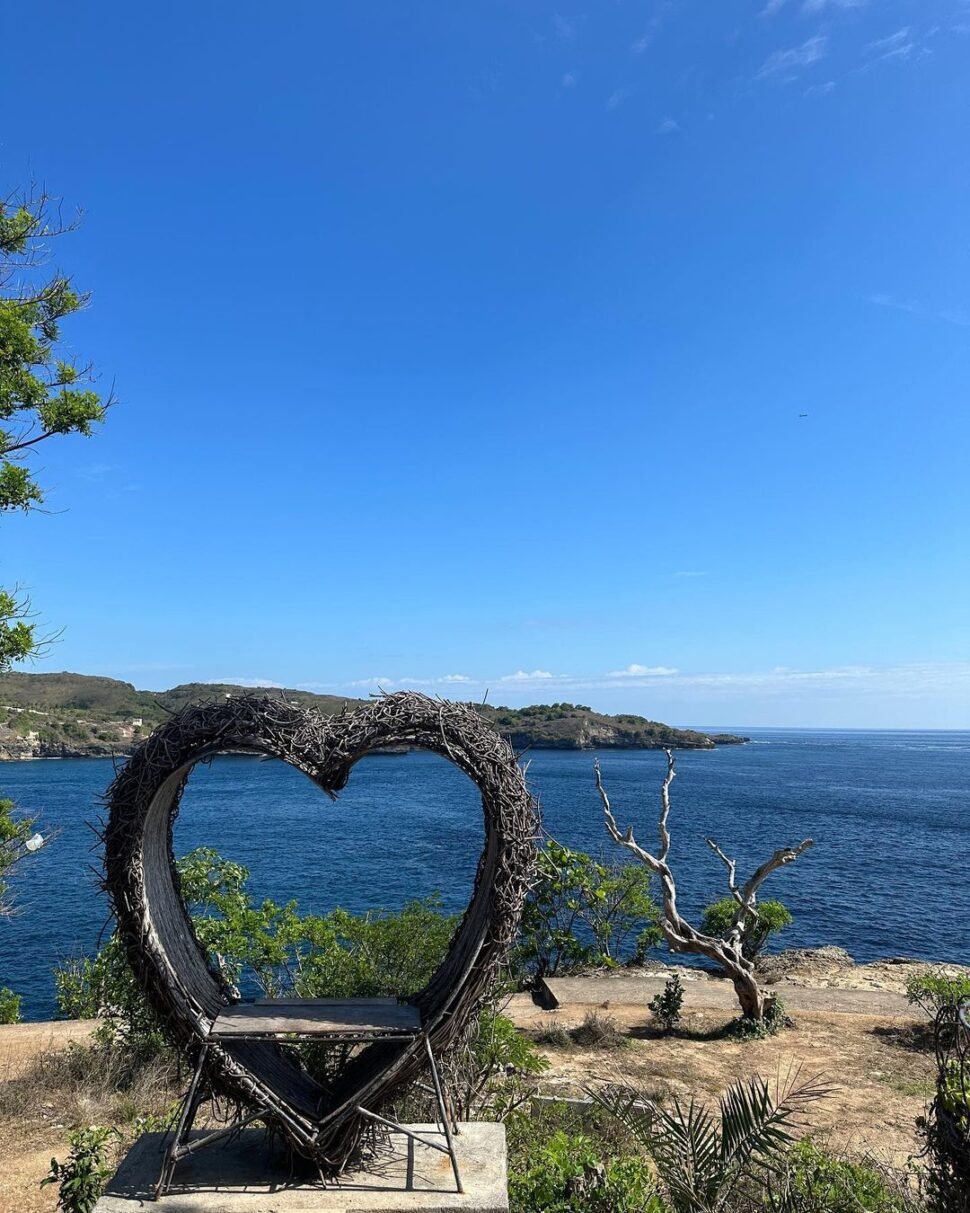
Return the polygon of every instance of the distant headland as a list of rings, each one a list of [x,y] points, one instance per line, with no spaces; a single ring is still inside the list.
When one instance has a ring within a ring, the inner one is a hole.
[[[141,691],[125,681],[71,673],[29,674],[16,672],[0,675],[0,761],[39,758],[109,757],[126,754],[172,712],[190,703],[237,694],[279,695],[329,715],[360,704],[362,700],[275,687],[254,688],[220,683],[188,683],[163,691]],[[747,738],[730,734],[709,734],[672,727],[634,714],[606,715],[580,704],[556,703],[514,708],[479,705],[478,710],[517,750],[532,749],[592,750],[597,749],[711,749],[719,745],[743,744]]]

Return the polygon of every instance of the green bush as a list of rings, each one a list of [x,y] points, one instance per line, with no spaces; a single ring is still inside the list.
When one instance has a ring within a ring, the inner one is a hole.
[[[656,995],[648,1004],[650,1011],[665,1032],[669,1032],[678,1024],[682,1017],[682,1006],[684,995],[684,988],[680,975],[675,972],[667,979],[663,991]]]
[[[20,1015],[21,997],[5,986],[0,991],[0,1025],[14,1024],[20,1022]]]
[[[746,959],[754,961],[764,948],[770,936],[778,933],[793,923],[793,917],[785,905],[775,899],[756,903],[757,915],[747,917],[742,930],[742,952]],[[705,909],[700,930],[707,934],[722,937],[732,928],[739,903],[732,897],[725,897],[709,905]]]
[[[41,1187],[54,1183],[58,1184],[58,1208],[65,1213],[90,1213],[101,1194],[112,1169],[108,1160],[108,1142],[118,1135],[116,1129],[91,1126],[74,1131],[69,1134],[70,1149],[68,1159],[62,1163],[52,1157],[48,1175],[41,1182]]]
[[[512,1169],[509,1176],[509,1213],[663,1213],[665,1207],[657,1195],[649,1167],[645,1160],[635,1156],[603,1160],[599,1144],[587,1136],[559,1131],[541,1145],[523,1170]]]
[[[549,1063],[506,1016],[486,1007],[480,1014],[471,1038],[461,1083],[463,1088],[461,1103],[466,1118],[505,1121],[535,1094],[539,1076],[549,1068]]]
[[[181,889],[200,941],[230,984],[253,983],[270,998],[289,992],[308,997],[362,997],[412,994],[422,988],[443,959],[458,919],[442,914],[440,898],[410,902],[399,913],[355,916],[339,909],[324,917],[298,914],[295,903],[253,902],[247,890],[248,869],[202,847],[177,863]],[[119,937],[114,933],[94,957],[69,961],[55,969],[58,1010],[66,1018],[103,1018],[97,1037],[104,1043],[124,1042],[126,1047],[147,1058],[165,1049],[165,1034],[131,972]]]
[[[536,882],[525,907],[516,959],[518,965],[542,977],[586,968],[617,964],[631,949],[634,961],[642,961],[648,949],[660,942],[659,909],[651,894],[651,872],[641,864],[621,862],[605,864],[550,839],[538,854]]]
[[[769,1005],[761,1020],[741,1016],[727,1024],[724,1030],[724,1035],[729,1038],[742,1041],[765,1039],[776,1034],[785,1026],[786,1018],[785,1006],[781,998],[775,998]]]
[[[906,985],[906,994],[908,1002],[913,1005],[918,1005],[931,1019],[935,1019],[944,1008],[958,1005],[963,1001],[970,1000],[970,975],[948,976],[941,973],[924,972],[910,977]]]
[[[901,1187],[890,1183],[882,1172],[871,1166],[835,1157],[825,1152],[810,1140],[804,1139],[791,1149],[787,1170],[787,1195],[786,1213],[904,1213],[913,1207]]]

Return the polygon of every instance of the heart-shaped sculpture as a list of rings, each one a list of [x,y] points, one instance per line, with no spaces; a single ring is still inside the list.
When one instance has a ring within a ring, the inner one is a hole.
[[[246,696],[185,708],[161,726],[137,749],[108,790],[109,818],[104,836],[106,881],[131,966],[150,1003],[182,1046],[197,1051],[218,1014],[236,998],[200,944],[181,895],[172,846],[172,828],[187,777],[195,764],[223,751],[251,752],[280,759],[299,769],[333,798],[345,786],[354,763],[378,748],[402,745],[430,750],[454,762],[480,789],[485,822],[485,842],[471,899],[440,967],[412,1001],[419,1008],[436,1054],[460,1037],[490,990],[500,962],[516,936],[534,862],[539,813],[511,747],[490,728],[473,708],[404,691],[330,718],[278,698]],[[340,1169],[355,1154],[363,1130],[357,1106],[379,1107],[420,1071],[425,1057],[420,1039],[366,1045],[324,1089],[286,1050],[263,1040],[210,1045],[208,1079],[219,1092],[246,1105],[281,1134],[297,1151],[329,1169]]]

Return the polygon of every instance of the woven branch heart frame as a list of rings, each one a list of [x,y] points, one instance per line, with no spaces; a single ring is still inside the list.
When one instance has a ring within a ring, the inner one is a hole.
[[[395,744],[423,748],[451,760],[479,787],[484,815],[485,840],[472,895],[441,966],[412,1001],[420,1009],[436,1054],[461,1038],[490,991],[500,963],[515,938],[534,863],[539,813],[512,750],[471,707],[404,692],[384,696],[359,709],[328,718],[279,698],[246,696],[185,708],[152,733],[117,776],[108,792],[109,817],[104,837],[106,881],[128,958],[149,1002],[182,1046],[195,1053],[217,1014],[236,997],[199,943],[181,894],[172,847],[172,829],[187,778],[194,765],[226,750],[273,756],[296,767],[333,799],[346,784],[356,761],[377,749]],[[369,1044],[353,1056],[325,1088],[288,1052],[270,1041],[210,1045],[208,1076],[215,1091],[248,1106],[299,1153],[328,1169],[338,1169],[354,1158],[365,1130],[356,1106],[380,1107],[420,1072],[424,1060],[420,1041]]]

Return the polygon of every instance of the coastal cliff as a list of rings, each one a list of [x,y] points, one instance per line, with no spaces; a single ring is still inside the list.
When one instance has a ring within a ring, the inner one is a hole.
[[[192,683],[157,692],[142,691],[121,680],[67,673],[53,674],[8,673],[0,677],[0,760],[116,756],[126,754],[172,712],[194,702],[246,693],[276,694],[329,715],[365,701],[274,687],[255,688],[224,684]],[[748,739],[728,734],[708,735],[694,730],[678,729],[634,714],[605,715],[583,705],[557,703],[519,708],[476,706],[484,718],[519,751],[526,749],[711,749],[718,745],[740,744]]]

